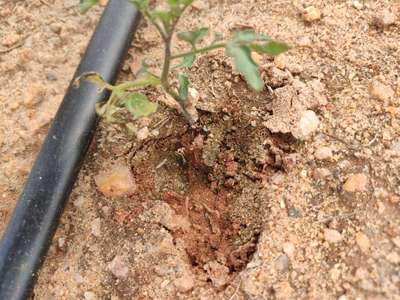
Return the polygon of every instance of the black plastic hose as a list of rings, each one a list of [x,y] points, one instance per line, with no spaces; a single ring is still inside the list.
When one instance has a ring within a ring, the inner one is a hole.
[[[110,0],[105,10],[57,113],[23,190],[0,244],[0,300],[13,300],[26,299],[29,295],[33,286],[36,273],[40,267],[49,246],[65,203],[69,195],[93,136],[97,121],[95,110],[95,104],[107,96],[106,91],[100,94],[97,86],[88,82],[82,82],[77,89],[72,83],[74,79],[84,72],[93,71],[100,73],[105,80],[112,83],[115,81],[123,59],[131,42],[139,21],[140,15],[133,5],[124,0]]]

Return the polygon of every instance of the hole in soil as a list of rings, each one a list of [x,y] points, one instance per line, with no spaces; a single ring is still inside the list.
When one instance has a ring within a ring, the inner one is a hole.
[[[144,175],[145,188],[150,197],[163,200],[180,216],[187,218],[191,224],[184,229],[168,230],[173,235],[176,245],[184,247],[194,271],[207,281],[209,278],[214,283],[212,276],[220,271],[230,274],[241,271],[251,259],[256,249],[266,209],[262,181],[278,170],[284,169],[286,163],[285,156],[290,153],[289,142],[286,136],[273,135],[264,128],[252,128],[246,120],[238,122],[218,116],[211,117],[205,114],[200,119],[197,129],[183,129],[175,132],[165,140],[161,138],[155,143],[143,149],[145,160],[141,160],[141,152],[135,156],[135,167],[139,183]],[[151,175],[145,172],[154,166],[158,166],[161,161],[167,161]],[[152,159],[147,159],[150,152]]]
[[[174,237],[184,241],[184,245],[193,267],[202,267],[212,261],[216,261],[223,265],[227,266],[231,271],[237,271],[242,269],[247,263],[256,249],[256,244],[258,239],[258,235],[253,236],[251,240],[242,246],[238,240],[239,232],[243,225],[231,221],[230,214],[229,195],[225,190],[221,190],[216,193],[211,190],[208,183],[204,181],[204,174],[198,174],[198,176],[193,176],[188,191],[186,195],[177,195],[170,192],[167,192],[162,195],[163,200],[169,204],[178,214],[188,217],[191,224],[190,228],[187,232],[177,231],[173,232]]]
[[[177,148],[185,149],[186,168],[180,167],[186,178],[187,187],[184,194],[168,191],[161,193],[161,199],[170,205],[178,214],[187,218],[192,226],[184,232],[180,230],[172,232],[174,238],[183,241],[185,249],[193,267],[204,273],[206,264],[216,262],[228,268],[230,272],[237,272],[244,268],[251,258],[256,249],[259,234],[259,230],[252,227],[233,217],[235,208],[233,204],[234,197],[239,195],[231,189],[220,186],[216,189],[212,187],[212,183],[209,179],[212,169],[203,164],[201,150],[194,146],[197,142],[198,133],[190,132],[181,137],[181,143]],[[245,240],[241,236],[243,232],[247,232]]]

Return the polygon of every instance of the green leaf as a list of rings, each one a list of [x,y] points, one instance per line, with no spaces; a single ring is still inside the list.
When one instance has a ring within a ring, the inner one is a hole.
[[[252,50],[257,52],[261,54],[268,54],[274,56],[278,55],[290,49],[290,47],[285,43],[272,40],[269,41],[263,44],[251,44],[250,47]]]
[[[233,39],[234,42],[251,42],[256,40],[257,39],[257,35],[255,31],[253,30],[244,30],[235,33]]]
[[[177,33],[177,37],[181,40],[185,41],[191,44],[193,47],[199,42],[208,34],[209,30],[208,28],[204,27],[200,28],[199,28],[192,31],[180,32]]]
[[[84,14],[85,13],[92,7],[97,4],[99,0],[80,0],[80,13]]]
[[[149,0],[129,0],[130,3],[134,4],[137,8],[138,10],[142,11],[148,8],[149,4]]]
[[[128,110],[134,117],[135,119],[148,116],[153,113],[156,112],[158,106],[156,103],[150,102],[146,96],[140,93],[130,93],[124,101],[125,106]]]
[[[173,67],[172,69],[176,69],[182,67],[189,67],[193,66],[194,63],[196,59],[196,55],[194,54],[189,54],[185,56],[184,55],[182,62],[179,64]]]
[[[196,59],[196,55],[194,54],[189,54],[185,56],[184,57],[182,63],[182,67],[189,67],[193,66],[194,63]]]
[[[179,95],[182,100],[187,100],[188,96],[188,92],[189,82],[188,77],[184,74],[180,74],[178,75],[179,87]]]
[[[169,28],[172,22],[173,18],[173,13],[169,11],[164,11],[158,10],[152,12],[151,15],[162,22],[165,28],[165,29]]]
[[[244,75],[249,85],[254,89],[259,91],[264,88],[264,83],[261,78],[258,66],[251,57],[251,51],[249,47],[244,45],[240,46],[232,42],[231,42],[226,45],[226,49],[227,55],[233,58],[234,60],[236,70]]]
[[[175,9],[179,6],[179,2],[181,1],[177,0],[167,0],[168,5],[173,9]]]
[[[182,4],[186,6],[192,4],[192,2],[195,0],[179,0]]]

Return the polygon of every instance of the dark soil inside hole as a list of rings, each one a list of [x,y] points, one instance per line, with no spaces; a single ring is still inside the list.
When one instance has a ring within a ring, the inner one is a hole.
[[[183,240],[185,250],[193,268],[199,272],[204,272],[204,266],[213,261],[229,268],[230,273],[242,270],[250,260],[256,248],[266,208],[260,203],[264,195],[263,181],[278,170],[285,168],[287,163],[285,158],[290,150],[290,137],[279,135],[271,135],[265,130],[256,132],[246,124],[237,123],[234,127],[231,120],[218,116],[211,122],[208,114],[202,114],[201,125],[194,129],[187,129],[185,124],[173,133],[166,128],[164,133],[169,139],[161,138],[156,142],[134,151],[132,162],[136,178],[142,179],[140,188],[142,194],[151,194],[153,198],[166,202],[178,215],[186,218],[190,224],[190,229],[169,230],[175,239]],[[162,157],[155,156],[150,160],[140,160],[142,150],[148,153],[163,153]],[[164,161],[154,174],[148,174],[149,165],[156,165],[160,161]],[[264,147],[253,147],[254,143],[262,144]],[[264,144],[260,143],[260,139],[265,140]],[[163,178],[163,182],[158,182],[159,178]]]

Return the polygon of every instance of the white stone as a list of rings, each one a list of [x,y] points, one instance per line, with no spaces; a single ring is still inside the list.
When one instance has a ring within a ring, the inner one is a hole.
[[[123,279],[127,278],[129,271],[126,260],[123,256],[119,255],[116,255],[113,260],[109,263],[108,268],[108,269],[114,276],[118,278]]]
[[[302,114],[300,119],[296,127],[293,131],[293,133],[294,137],[299,139],[304,140],[308,139],[318,128],[320,123],[319,119],[315,112],[310,110],[305,110]]]
[[[137,131],[136,134],[137,139],[141,141],[147,139],[150,134],[150,132],[147,126],[146,126],[142,128]]]
[[[322,15],[320,10],[314,6],[309,6],[304,9],[302,17],[303,17],[303,20],[310,23],[316,21],[320,20]]]
[[[324,232],[324,236],[326,241],[330,243],[337,243],[341,241],[342,241],[343,237],[338,231],[330,229],[325,229]]]
[[[363,233],[362,232],[358,232],[356,236],[356,242],[359,247],[360,248],[362,252],[367,253],[371,246],[369,238]]]
[[[321,147],[317,149],[316,150],[314,154],[316,159],[321,160],[330,159],[332,157],[333,153],[332,149],[328,147]]]

